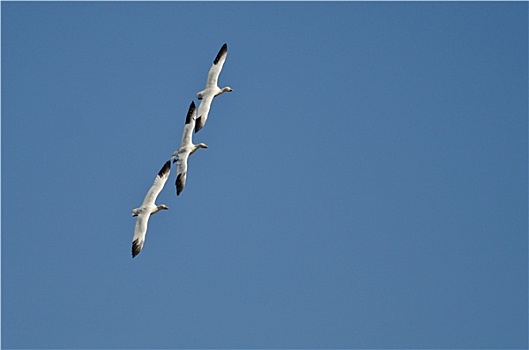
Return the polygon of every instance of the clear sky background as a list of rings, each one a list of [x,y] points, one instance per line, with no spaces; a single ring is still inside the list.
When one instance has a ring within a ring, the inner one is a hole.
[[[285,3],[83,2],[2,2],[2,348],[527,348],[527,261],[528,2]],[[207,71],[224,41],[230,49],[219,82],[236,90],[215,98],[206,127],[193,138],[210,146],[191,156],[185,192],[175,197],[175,169],[157,201],[171,208],[150,218],[145,248],[135,259],[130,258],[134,222],[130,210],[140,205],[158,170],[179,145],[187,108],[205,82]]]

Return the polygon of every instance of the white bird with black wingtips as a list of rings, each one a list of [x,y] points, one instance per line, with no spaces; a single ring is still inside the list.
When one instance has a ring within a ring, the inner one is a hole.
[[[197,118],[195,128],[195,133],[202,129],[206,122],[213,99],[217,96],[225,92],[233,92],[232,88],[228,86],[221,88],[218,87],[218,79],[227,56],[227,44],[224,43],[217,55],[212,65],[209,70],[205,89],[197,93],[197,97],[201,102],[198,109]]]
[[[196,111],[195,103],[191,102],[186,118],[186,120],[182,136],[181,145],[172,155],[173,163],[177,162],[177,176],[175,184],[176,186],[177,196],[182,192],[185,186],[187,173],[187,164],[189,156],[195,152],[200,148],[208,148],[207,144],[201,143],[197,144],[193,144],[192,140],[193,128],[195,127]]]
[[[133,258],[140,253],[144,244],[147,228],[148,221],[151,215],[156,213],[161,210],[166,210],[169,208],[164,204],[156,205],[155,200],[163,188],[170,174],[170,160],[168,160],[159,171],[141,206],[132,210],[132,217],[137,217],[134,233],[132,247],[132,256]]]

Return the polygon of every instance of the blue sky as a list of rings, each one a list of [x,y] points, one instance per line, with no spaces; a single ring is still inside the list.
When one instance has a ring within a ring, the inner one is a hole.
[[[527,348],[528,246],[527,226],[528,6],[526,2],[222,2],[2,2],[2,348]],[[193,138],[210,146],[191,156],[185,192],[175,197],[175,169],[157,201],[171,208],[151,218],[143,252],[131,259],[131,243],[135,220],[129,214],[142,201],[158,170],[178,146],[188,106],[204,85],[208,68],[224,41],[230,49],[219,82],[236,90],[215,98],[206,127]]]

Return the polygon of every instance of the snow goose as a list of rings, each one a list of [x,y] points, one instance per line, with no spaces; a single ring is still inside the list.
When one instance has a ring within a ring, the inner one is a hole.
[[[227,86],[223,88],[218,88],[218,79],[227,56],[227,44],[224,43],[213,62],[213,64],[209,70],[205,89],[197,93],[197,99],[202,100],[198,109],[198,116],[195,127],[195,133],[202,129],[205,125],[213,98],[225,92],[232,92],[233,90],[231,87]]]
[[[137,217],[134,233],[132,247],[132,258],[139,254],[144,244],[147,228],[148,221],[151,215],[156,213],[161,210],[166,210],[169,208],[164,204],[158,205],[154,204],[157,197],[163,188],[170,174],[170,160],[168,160],[159,171],[141,206],[132,210],[132,217]]]
[[[192,141],[193,128],[195,127],[196,111],[195,103],[191,102],[186,118],[186,120],[182,136],[181,144],[180,148],[173,153],[171,157],[173,159],[173,163],[177,162],[177,176],[175,184],[176,186],[177,196],[183,191],[186,181],[188,157],[200,148],[208,148],[207,144],[201,143],[197,144],[193,144]]]

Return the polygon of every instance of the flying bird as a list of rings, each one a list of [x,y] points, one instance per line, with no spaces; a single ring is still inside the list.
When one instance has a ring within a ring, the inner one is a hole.
[[[177,196],[182,192],[185,186],[187,173],[187,167],[188,157],[200,148],[208,148],[207,144],[201,143],[197,144],[193,144],[192,140],[193,128],[195,127],[196,113],[196,108],[193,100],[190,105],[186,118],[185,124],[182,136],[181,145],[172,155],[173,163],[177,162],[177,176],[175,184],[176,186],[176,192]]]
[[[201,102],[198,109],[197,117],[195,128],[195,133],[202,129],[206,122],[213,99],[215,97],[225,92],[233,92],[232,88],[228,86],[221,88],[218,87],[218,79],[227,56],[227,44],[224,43],[213,62],[213,64],[209,70],[205,89],[197,93],[197,97]]]
[[[147,193],[141,206],[132,210],[132,216],[137,218],[134,231],[132,246],[132,258],[139,254],[144,244],[147,228],[148,221],[151,215],[156,213],[161,210],[166,210],[169,208],[164,204],[156,205],[155,200],[163,188],[170,174],[170,159],[163,166],[158,173],[153,184]]]

